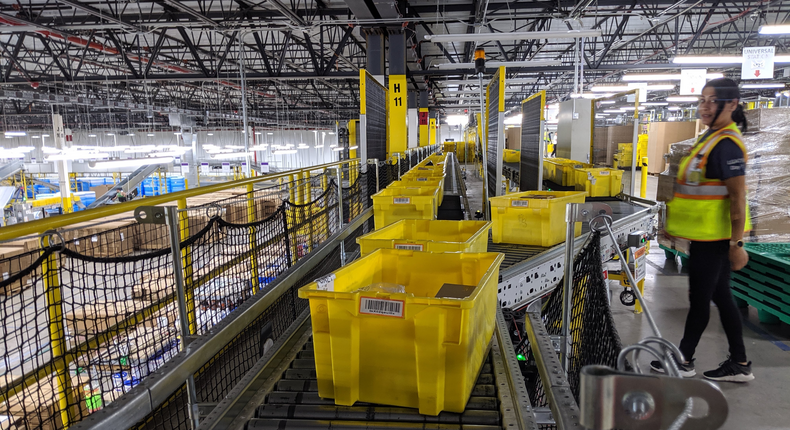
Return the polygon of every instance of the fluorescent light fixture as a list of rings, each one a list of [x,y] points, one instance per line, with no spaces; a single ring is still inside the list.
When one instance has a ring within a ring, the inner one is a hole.
[[[537,61],[512,61],[508,62],[498,61],[492,61],[486,62],[486,68],[497,68],[503,66],[507,67],[526,68],[534,68],[556,66],[562,65],[562,62],[558,60],[551,60],[541,61],[535,60]],[[441,70],[466,69],[471,69],[475,67],[475,63],[443,63],[436,66]]]
[[[212,155],[212,157],[210,158],[217,159],[228,159],[245,158],[250,156],[251,154],[248,152],[243,152],[241,153],[224,153]]]
[[[20,146],[16,148],[14,148],[14,150],[22,152],[27,153],[35,149],[35,147],[29,146]]]
[[[595,118],[600,119],[604,119],[610,114],[597,114],[596,113]]]
[[[743,84],[742,83],[741,88],[748,89],[769,89],[784,88],[786,84],[780,83],[762,83],[760,84]]]
[[[355,146],[351,146],[347,149],[351,150],[355,150],[358,149],[358,145],[353,145]]]
[[[171,151],[166,151],[158,152],[151,154],[157,157],[179,157],[185,153],[187,151],[177,150],[169,150]]]
[[[759,30],[759,34],[768,35],[773,35],[790,34],[790,25],[766,25],[760,26]]]
[[[2,149],[4,150],[0,150],[0,159],[25,158],[25,154],[14,149],[7,149],[9,150]]]
[[[4,133],[6,137],[22,137],[27,135],[25,131],[7,131]]]
[[[601,37],[601,30],[569,30],[567,31],[548,31],[526,32],[494,33],[449,34],[441,35],[424,35],[425,40],[431,41],[436,43],[453,42],[476,42],[499,41],[529,40],[546,39],[557,39],[572,38],[591,37],[589,38]]]
[[[115,136],[115,134],[113,133],[107,133],[107,136]]]
[[[244,146],[240,145],[226,145],[225,148],[238,150],[240,149],[244,149]]]
[[[647,86],[647,90],[650,91],[661,91],[672,90],[674,89],[676,85],[672,84],[653,84]]]
[[[133,133],[128,133],[127,136],[135,136],[135,134]]]
[[[603,100],[599,102],[602,104],[615,104],[616,102],[616,100]]]
[[[668,102],[644,102],[646,103],[641,103],[641,105],[646,106],[668,106]]]
[[[507,125],[520,125],[522,122],[522,116],[523,115],[520,114],[513,116],[506,118],[505,117],[504,124]]]
[[[36,135],[32,136],[31,137],[31,138],[36,139],[40,138],[40,136]]]
[[[208,135],[206,136],[213,136],[214,134],[210,132],[206,134]]]
[[[275,133],[271,132],[268,132],[267,135],[272,135]]]
[[[603,111],[605,113],[621,113],[623,112],[619,109],[608,109]]]
[[[265,151],[268,147],[268,145],[266,144],[262,144],[260,145],[255,145],[250,148],[250,150],[255,151]]]
[[[676,106],[671,106],[667,108],[670,111],[679,111],[683,108]]]
[[[183,134],[180,132],[174,132],[174,136],[175,135],[179,136]]]
[[[622,76],[622,81],[637,81],[641,82],[648,81],[681,80],[681,74],[667,73],[665,74],[626,74]],[[723,73],[706,73],[706,80],[715,79],[724,77]]]
[[[236,151],[236,150],[228,148],[221,149],[217,148],[214,148],[206,150],[207,153],[212,155],[215,154],[228,153],[232,153]]]
[[[590,87],[590,91],[595,92],[623,92],[628,91],[633,89],[637,89],[636,83],[631,83],[631,86],[625,85],[598,85]],[[654,84],[652,85],[647,85],[647,91],[656,91],[671,90],[675,88],[675,84]]]
[[[682,103],[685,102],[690,103],[697,102],[699,101],[699,97],[691,96],[670,96],[666,98],[667,103],[668,102],[678,102]]]
[[[303,143],[299,143],[301,144],[297,145],[297,149],[308,149],[309,147],[309,146]]]
[[[42,146],[42,152],[45,154],[56,154],[61,152],[62,151],[58,149],[53,147]]]
[[[106,169],[126,167],[138,167],[146,165],[172,163],[175,159],[172,157],[158,157],[154,158],[142,158],[121,160],[101,161],[89,163],[89,166],[94,169]]]
[[[148,133],[147,136],[149,137],[153,137],[156,135],[153,133]]]
[[[255,135],[262,135],[262,133],[260,132],[255,132]]]
[[[331,131],[330,131],[326,134],[331,135],[335,135],[335,132]],[[274,133],[267,133],[271,135],[272,134]]]
[[[507,79],[506,77],[505,81],[506,85],[527,84],[533,84],[537,83],[537,79],[533,78],[521,78]],[[465,80],[450,80],[438,82],[447,85],[479,85],[479,81],[475,79],[469,79]],[[486,85],[491,80],[484,79],[482,84]]]
[[[605,94],[583,93],[572,93],[570,98],[577,98],[592,99],[604,97],[610,97],[615,94],[611,93]]]
[[[89,134],[88,137],[97,137],[97,135],[95,134]]]
[[[333,148],[333,151],[342,151],[346,148],[342,147],[337,147]]]
[[[42,134],[42,138],[49,137],[51,136],[48,134]]]
[[[672,62],[676,64],[738,64],[742,63],[742,56],[677,56],[673,58]]]
[[[315,145],[314,148],[316,149],[320,149],[324,147],[324,145],[322,144],[320,145]]]
[[[636,107],[634,106],[627,106],[619,108],[621,109],[619,110],[623,111],[632,111],[636,110]]]
[[[46,161],[64,161],[84,159],[107,158],[111,156],[106,153],[99,153],[91,151],[69,151],[58,154],[53,155],[46,157]]]
[[[272,152],[272,154],[277,155],[289,155],[296,154],[298,151],[294,149],[280,149]]]

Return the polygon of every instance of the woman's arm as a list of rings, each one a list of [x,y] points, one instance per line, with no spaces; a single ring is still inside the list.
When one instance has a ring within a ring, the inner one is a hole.
[[[728,178],[724,182],[728,190],[731,204],[730,211],[731,224],[732,230],[731,241],[735,241],[742,240],[746,221],[746,195],[745,176],[741,175]],[[731,244],[729,253],[732,270],[739,270],[745,266],[748,262],[748,255],[744,249]]]

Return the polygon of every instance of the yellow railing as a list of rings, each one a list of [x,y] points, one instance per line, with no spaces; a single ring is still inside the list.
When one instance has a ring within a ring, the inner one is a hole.
[[[5,402],[55,374],[55,389],[53,394],[58,416],[64,428],[81,419],[79,411],[72,408],[76,394],[68,373],[68,366],[86,351],[94,350],[127,328],[140,324],[177,299],[173,293],[132,314],[79,343],[76,347],[66,348],[64,316],[60,304],[62,300],[60,280],[58,276],[58,260],[52,252],[42,265],[42,276],[48,312],[48,320],[52,357],[51,361],[12,380],[0,389],[0,403]],[[291,181],[290,194],[291,201],[300,205],[311,202],[310,172],[321,171],[325,173],[330,169],[356,168],[360,164],[358,159],[351,159],[283,172],[222,183],[126,202],[0,228],[0,242],[7,241],[81,223],[93,221],[107,217],[131,212],[141,205],[152,206],[175,203],[180,210],[187,209],[187,199],[241,187],[246,188],[246,218],[249,223],[257,221],[253,194],[257,183],[285,179]],[[189,332],[193,335],[197,333],[193,294],[196,288],[239,262],[234,260],[197,279],[193,271],[189,248],[182,249],[186,298],[188,306]],[[239,261],[250,258],[254,293],[259,289],[259,270],[254,251],[265,244],[258,243],[250,227],[250,251],[237,257]],[[181,212],[179,219],[180,241],[190,238],[188,217],[186,212]],[[328,190],[328,180],[325,174],[320,187],[324,191]],[[297,253],[293,251],[293,261],[297,260]],[[304,213],[300,218],[313,215]],[[312,222],[309,230],[312,236]]]

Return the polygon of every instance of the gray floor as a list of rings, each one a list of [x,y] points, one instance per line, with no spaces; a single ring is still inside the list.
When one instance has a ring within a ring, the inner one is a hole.
[[[730,410],[728,419],[723,428],[729,430],[769,430],[790,428],[790,419],[788,389],[790,385],[790,326],[785,324],[767,325],[759,323],[756,309],[750,308],[742,314],[744,321],[744,338],[748,356],[753,363],[754,381],[745,384],[719,383],[727,398]],[[663,252],[658,249],[657,243],[652,242],[649,257],[644,296],[663,336],[677,345],[680,341],[688,308],[688,279],[682,268],[672,260],[666,260]],[[702,372],[714,368],[727,357],[728,347],[716,307],[712,305],[710,322],[697,349],[696,366],[700,378]],[[612,309],[616,326],[620,334],[623,345],[630,345],[652,334],[643,314],[638,315],[620,303],[618,298],[621,288],[612,281],[611,286],[613,294]],[[645,357],[645,364],[650,359]]]
[[[785,324],[767,325],[759,323],[756,310],[750,308],[744,311],[744,338],[749,358],[753,363],[754,381],[745,384],[723,383],[719,384],[728,400],[729,415],[723,430],[769,430],[790,429],[790,395],[790,326]],[[655,240],[651,245],[645,285],[645,299],[664,337],[676,344],[680,341],[688,308],[688,279],[680,264],[666,259]],[[698,348],[695,359],[699,373],[714,368],[727,357],[727,341],[721,325],[716,307],[712,305],[711,319]],[[613,296],[612,311],[623,345],[631,345],[652,334],[643,314],[633,314],[633,308],[624,307],[619,301],[620,287],[612,281],[611,285]],[[473,165],[467,165],[467,186],[470,205],[473,209],[482,207],[482,180],[475,174]],[[657,177],[648,176],[647,198],[652,199],[656,196]],[[649,358],[644,355],[645,369]],[[625,172],[624,179],[625,183],[630,172]],[[641,179],[637,179],[637,191]]]

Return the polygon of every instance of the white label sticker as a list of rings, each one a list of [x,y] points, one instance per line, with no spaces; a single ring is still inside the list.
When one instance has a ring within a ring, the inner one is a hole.
[[[527,200],[512,200],[511,202],[511,206],[514,207],[525,207],[523,208],[529,207],[529,201]]]
[[[124,241],[125,240],[124,233],[122,232],[120,232],[120,237],[121,241]]]
[[[397,198],[393,198],[393,204],[410,204],[411,200],[410,197],[395,197]]]
[[[334,291],[335,274],[330,274],[316,280],[318,290],[329,291]]]
[[[95,235],[94,234],[91,238],[91,241],[94,242],[98,242],[98,237]]]
[[[603,176],[605,176],[610,175],[610,171],[600,171],[599,174]]]
[[[6,280],[10,277],[8,272],[3,272],[3,280]]]
[[[361,297],[360,302],[360,308],[359,312],[363,314],[379,315],[403,318],[404,305],[404,301],[394,300],[376,299],[365,297]]]
[[[79,246],[80,242],[79,240],[75,240],[74,242],[76,246]]]
[[[426,181],[429,179],[426,177],[421,177],[417,178],[417,181]]]
[[[394,245],[395,249],[399,249],[415,251],[423,251],[423,245],[421,244],[397,244],[397,243]]]

